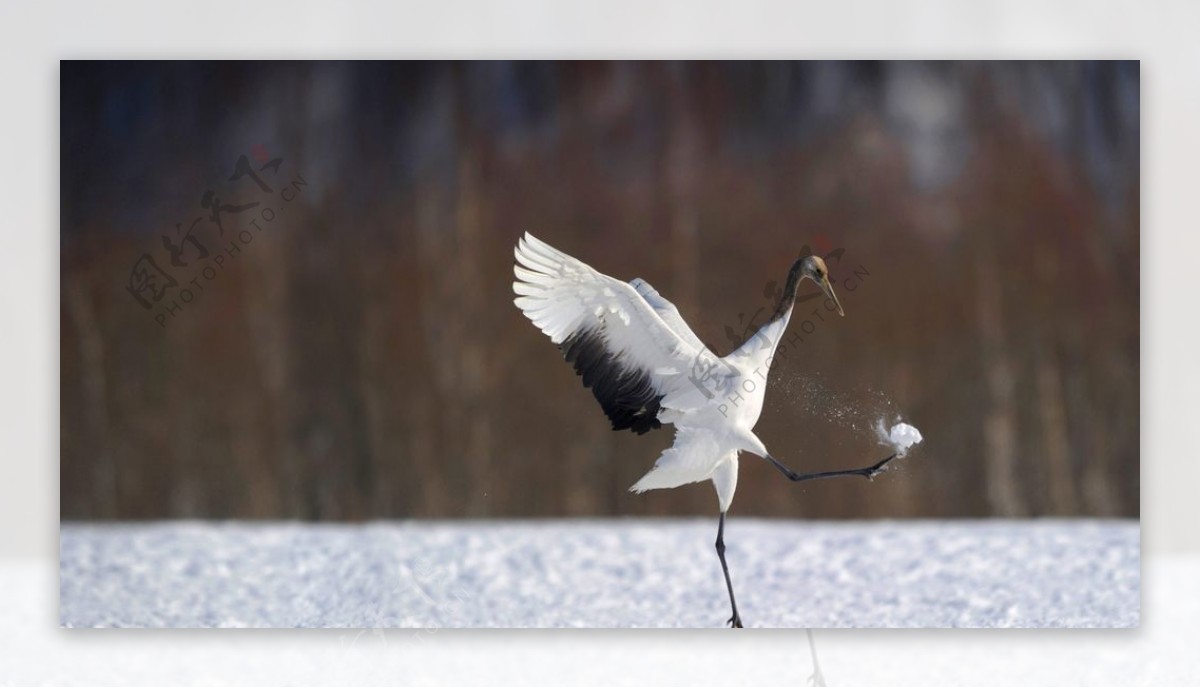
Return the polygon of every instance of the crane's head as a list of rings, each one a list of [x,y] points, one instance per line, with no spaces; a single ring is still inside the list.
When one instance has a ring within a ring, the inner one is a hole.
[[[800,262],[800,269],[801,278],[808,278],[813,280],[821,289],[825,295],[835,306],[840,316],[844,316],[844,312],[833,290],[829,277],[828,268],[821,257],[814,255],[805,255]]]

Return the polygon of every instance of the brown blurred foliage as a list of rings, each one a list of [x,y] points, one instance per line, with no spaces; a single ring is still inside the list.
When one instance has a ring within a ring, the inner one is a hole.
[[[883,456],[869,426],[877,417],[902,417],[920,427],[927,441],[879,480],[791,485],[755,457],[743,456],[736,513],[841,518],[1139,514],[1139,230],[1138,67],[1136,63],[65,63],[62,67],[61,505],[63,519],[513,517],[712,513],[717,503],[708,484],[636,496],[625,492],[672,440],[669,426],[644,437],[615,433],[557,351],[512,305],[512,248],[526,230],[616,277],[646,279],[676,303],[697,334],[721,355],[736,347],[733,340],[804,246],[845,252],[830,264],[848,315],[835,321],[803,315],[812,330],[775,366],[759,433],[779,458],[804,471],[853,467]],[[183,278],[153,310],[144,310],[126,289],[133,264],[146,252],[170,268],[160,237],[201,215],[200,196],[211,188],[231,203],[255,189],[229,178],[235,159],[252,151],[283,157],[274,191],[298,176],[308,182],[262,232],[247,229],[248,214],[227,216],[223,236],[205,221],[195,232],[225,266],[160,326],[153,317],[186,286]],[[256,231],[251,242],[228,254],[240,231]]]

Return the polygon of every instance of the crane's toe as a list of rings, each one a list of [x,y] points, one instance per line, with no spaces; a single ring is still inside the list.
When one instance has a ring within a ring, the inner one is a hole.
[[[744,628],[741,620],[739,615],[735,613],[727,622],[733,628]]]
[[[887,470],[887,465],[896,458],[897,454],[892,454],[869,468],[865,474],[868,479],[872,479],[878,474]]]

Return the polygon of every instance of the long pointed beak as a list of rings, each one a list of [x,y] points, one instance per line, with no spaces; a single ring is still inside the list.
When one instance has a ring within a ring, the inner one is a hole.
[[[819,285],[827,298],[833,302],[840,316],[844,316],[844,311],[834,292],[831,284],[827,276],[824,276],[819,283]]]

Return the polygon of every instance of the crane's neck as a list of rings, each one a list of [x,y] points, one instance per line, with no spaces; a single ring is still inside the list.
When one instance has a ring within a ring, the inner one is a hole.
[[[794,304],[802,274],[803,257],[795,261],[788,274],[786,284],[770,320],[771,324],[782,319],[785,325]]]
[[[755,369],[766,364],[772,359],[790,319],[802,273],[802,261],[798,259],[789,272],[787,282],[773,313],[768,321],[757,330],[757,332],[726,358],[730,361],[751,369]]]

